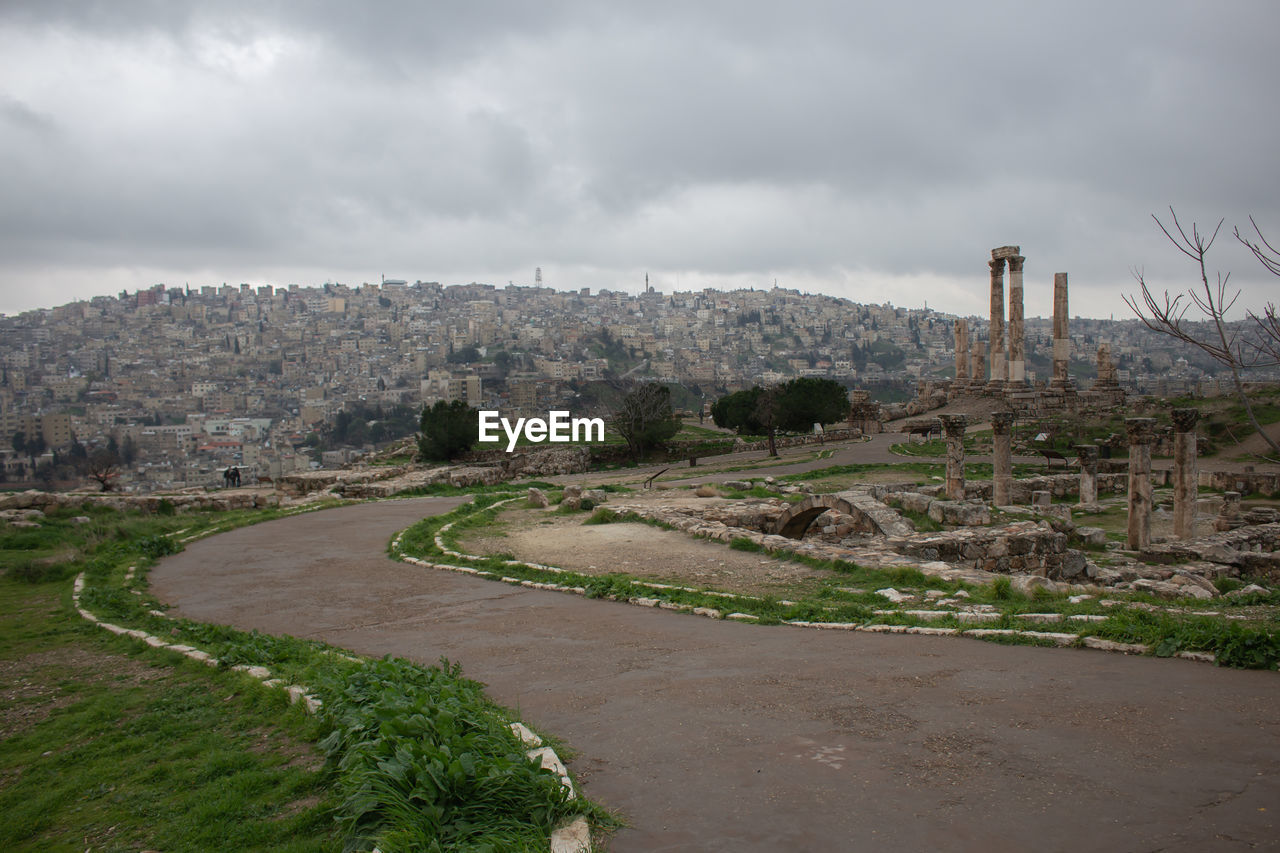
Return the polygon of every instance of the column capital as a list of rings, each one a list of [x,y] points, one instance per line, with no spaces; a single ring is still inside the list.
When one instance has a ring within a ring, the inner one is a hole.
[[[1074,446],[1077,454],[1083,464],[1089,462],[1096,463],[1099,457],[1099,447],[1096,445],[1080,445]]]
[[[1019,255],[1008,258],[1009,269],[1011,273],[1019,273],[1023,271],[1025,257]]]
[[[993,279],[1002,278],[1004,273],[1006,262],[1005,258],[995,258],[989,261],[990,272]]]
[[[991,421],[994,435],[1006,435],[1010,433],[1015,416],[1013,412],[1005,411],[1000,411],[991,413]]]
[[[1192,408],[1179,408],[1171,410],[1171,415],[1176,432],[1183,433],[1194,432],[1196,423],[1200,416],[1200,410]]]
[[[1127,434],[1130,444],[1151,444],[1154,440],[1154,430],[1156,422],[1154,418],[1125,418],[1125,425]]]
[[[946,415],[940,415],[939,419],[948,438],[958,437],[962,438],[965,432],[967,425],[967,416],[963,414],[950,414]]]

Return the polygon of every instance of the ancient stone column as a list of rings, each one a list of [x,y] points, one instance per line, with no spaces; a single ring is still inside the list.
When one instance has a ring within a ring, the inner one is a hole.
[[[1008,377],[1009,382],[1016,386],[1021,386],[1026,384],[1025,367],[1023,281],[1023,269],[1025,258],[1018,255],[1009,259],[1009,311],[1008,344],[1009,348]]]
[[[969,344],[968,336],[967,320],[958,318],[955,323],[955,387],[963,387],[969,384],[970,377]]]
[[[944,431],[946,444],[946,494],[948,500],[961,501],[965,499],[964,451],[963,439],[967,425],[967,418],[964,414],[940,415]]]
[[[1174,536],[1181,539],[1194,539],[1195,511],[1198,492],[1197,447],[1195,426],[1200,414],[1198,410],[1189,408],[1179,408],[1171,411],[1174,427],[1174,467],[1173,471],[1174,505]]]
[[[1214,524],[1215,531],[1223,532],[1235,529],[1243,525],[1244,521],[1242,517],[1242,494],[1237,491],[1225,491],[1223,497],[1223,503],[1219,515]]]
[[[1097,502],[1097,474],[1099,454],[1099,448],[1095,445],[1078,445],[1076,449],[1080,463],[1079,504],[1092,504]]]
[[[1110,347],[1108,343],[1103,342],[1098,345],[1096,360],[1097,382],[1098,386],[1112,386],[1117,384],[1116,373],[1110,357]]]
[[[971,353],[971,363],[970,367],[971,385],[981,386],[987,371],[986,346],[985,342],[976,339],[972,342]]]
[[[1069,384],[1069,368],[1070,345],[1068,330],[1068,273],[1055,273],[1054,280],[1053,347],[1052,359],[1053,363],[1053,374],[1051,380],[1053,386],[1060,387]]]
[[[1138,551],[1151,543],[1151,520],[1153,505],[1151,474],[1151,445],[1154,439],[1155,420],[1151,418],[1126,418],[1125,423],[1129,444],[1128,501],[1128,518],[1127,547]]]
[[[996,257],[993,249],[993,259],[989,262],[990,272],[990,310],[989,343],[990,372],[988,385],[994,389],[1001,388],[1007,376],[1007,364],[1005,358],[1004,312],[1004,272],[1006,261],[1004,257]]]
[[[1012,412],[992,412],[993,442],[993,504],[997,506],[1006,506],[1012,503],[1012,483],[1011,432],[1014,416]]]

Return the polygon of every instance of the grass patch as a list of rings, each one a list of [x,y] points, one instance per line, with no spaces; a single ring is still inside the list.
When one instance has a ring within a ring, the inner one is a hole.
[[[0,747],[0,806],[6,814],[0,847],[71,847],[96,838],[107,848],[330,850],[334,849],[431,850],[456,849],[545,850],[551,828],[571,816],[587,812],[599,826],[613,821],[590,803],[566,800],[556,778],[525,759],[523,746],[506,725],[514,715],[492,703],[453,666],[424,667],[399,659],[372,662],[350,659],[319,643],[151,615],[157,602],[123,588],[125,569],[136,566],[138,587],[155,558],[178,548],[177,539],[285,513],[204,513],[176,518],[87,509],[92,523],[79,526],[52,513],[35,537],[14,542],[25,552],[40,552],[38,537],[74,539],[87,582],[81,604],[105,619],[203,649],[218,658],[222,669],[210,670],[171,653],[108,635],[65,609],[66,582],[33,586],[10,576],[0,581],[0,593],[46,591],[58,603],[27,619],[7,620],[0,632],[0,661],[22,656],[32,645],[120,649],[139,659],[168,662],[142,686],[98,683],[120,666],[97,666],[83,696],[37,725],[30,739],[8,738]],[[320,717],[307,718],[283,694],[224,668],[240,663],[266,666],[285,683],[303,684],[323,701]],[[286,761],[252,754],[261,746],[243,738],[266,727],[299,737],[310,759],[304,772]],[[42,672],[38,682],[66,690],[67,677]],[[498,499],[482,495],[481,506]]]

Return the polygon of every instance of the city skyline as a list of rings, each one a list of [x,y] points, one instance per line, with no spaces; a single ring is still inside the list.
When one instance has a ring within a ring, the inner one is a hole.
[[[152,285],[376,283],[381,277],[528,285],[540,265],[551,288],[640,291],[646,273],[661,291],[782,287],[877,304],[984,315],[988,253],[993,246],[1020,244],[1026,259],[1026,316],[1050,316],[1054,272],[1072,276],[1072,316],[1129,318],[1121,295],[1136,293],[1135,268],[1158,290],[1185,291],[1199,276],[1150,220],[1174,207],[1184,222],[1226,223],[1209,262],[1244,291],[1239,308],[1261,309],[1275,284],[1230,233],[1253,217],[1273,241],[1280,233],[1274,157],[1280,126],[1265,105],[1280,64],[1268,41],[1280,14],[1270,3],[1077,5],[1051,10],[996,2],[895,10],[822,3],[696,7],[564,2],[555,4],[486,3],[445,10],[389,3],[376,20],[338,4],[261,9],[260,4],[12,3],[0,10],[0,43],[10,61],[0,96],[0,156],[8,190],[0,204],[0,312],[9,314]]]

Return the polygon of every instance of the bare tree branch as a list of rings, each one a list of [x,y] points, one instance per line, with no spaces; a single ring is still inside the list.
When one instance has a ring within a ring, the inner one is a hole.
[[[1237,395],[1253,427],[1276,454],[1280,454],[1280,445],[1267,434],[1257,420],[1240,375],[1242,369],[1280,364],[1280,327],[1274,305],[1269,305],[1264,319],[1249,313],[1262,333],[1261,340],[1246,339],[1239,328],[1228,325],[1226,314],[1240,297],[1240,290],[1231,295],[1226,288],[1231,274],[1216,273],[1216,285],[1210,285],[1206,257],[1220,231],[1224,220],[1219,220],[1211,235],[1205,238],[1193,221],[1189,235],[1171,206],[1172,229],[1153,214],[1153,219],[1175,248],[1196,263],[1200,277],[1200,286],[1173,297],[1165,290],[1162,303],[1152,293],[1140,269],[1132,272],[1140,285],[1143,305],[1139,306],[1137,299],[1127,295],[1121,297],[1148,328],[1196,347],[1229,369]],[[1212,332],[1208,334],[1188,327],[1185,316],[1192,303],[1211,324]],[[1236,237],[1250,247],[1268,269],[1273,269],[1265,252],[1240,236],[1237,228]],[[1258,230],[1262,245],[1275,252]],[[1189,297],[1189,303],[1182,302],[1184,295]]]

